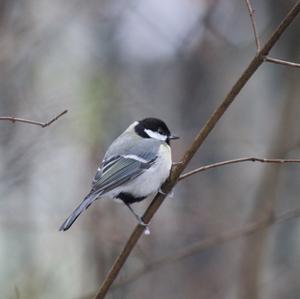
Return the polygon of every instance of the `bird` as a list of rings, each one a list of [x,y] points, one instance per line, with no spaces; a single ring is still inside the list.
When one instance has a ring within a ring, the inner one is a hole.
[[[69,229],[82,212],[88,208],[96,199],[103,198],[110,198],[119,200],[126,205],[137,220],[139,224],[147,228],[141,217],[132,209],[131,204],[142,201],[149,196],[161,191],[161,187],[168,177],[170,173],[172,165],[172,156],[171,152],[170,141],[179,138],[171,133],[165,122],[160,119],[152,117],[133,122],[120,136],[116,138],[108,148],[92,182],[91,190],[79,205],[63,223],[58,230],[65,231]]]

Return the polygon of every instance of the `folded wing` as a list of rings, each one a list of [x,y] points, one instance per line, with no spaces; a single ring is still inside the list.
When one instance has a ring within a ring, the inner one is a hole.
[[[131,180],[139,176],[154,163],[157,158],[155,154],[149,152],[139,153],[139,156],[131,154],[125,155],[119,155],[103,161],[101,166],[98,170],[93,181],[92,185],[92,189],[90,192],[81,203],[65,221],[61,226],[59,230],[65,230],[69,229],[81,213],[90,206],[92,202],[96,200],[98,197]]]

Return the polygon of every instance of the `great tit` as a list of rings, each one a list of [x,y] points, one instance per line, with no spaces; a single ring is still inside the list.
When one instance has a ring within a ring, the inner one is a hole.
[[[64,231],[68,230],[81,213],[91,205],[96,199],[104,197],[119,199],[128,207],[141,225],[146,226],[142,220],[132,209],[131,204],[142,201],[150,195],[160,191],[161,186],[169,176],[172,164],[170,141],[172,139],[178,139],[178,137],[171,135],[170,131],[166,124],[162,120],[155,118],[147,118],[132,123],[109,147],[100,166],[97,170],[96,174],[92,183],[92,189],[82,202],[64,222],[61,226],[59,230]]]

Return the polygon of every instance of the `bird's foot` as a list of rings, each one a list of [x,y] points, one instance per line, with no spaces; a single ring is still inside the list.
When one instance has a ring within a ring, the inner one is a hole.
[[[168,193],[168,197],[171,198],[175,197],[174,196],[174,191],[172,189],[172,191]]]
[[[144,227],[144,234],[146,235],[150,235],[150,230],[147,224],[140,218],[139,221],[139,225]]]
[[[174,193],[173,190],[168,193],[166,193],[163,191],[162,191],[161,187],[158,191],[158,193],[159,193],[168,197],[173,198]]]
[[[163,194],[161,195],[166,195],[168,194],[163,191],[161,190],[163,189],[159,188],[158,193]]]

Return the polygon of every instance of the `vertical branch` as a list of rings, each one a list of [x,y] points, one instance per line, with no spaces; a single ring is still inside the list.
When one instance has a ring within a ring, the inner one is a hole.
[[[256,47],[256,51],[259,52],[261,48],[260,41],[257,29],[255,17],[255,10],[253,8],[250,0],[245,0],[250,17],[252,27],[255,39]]]

